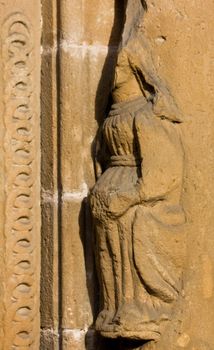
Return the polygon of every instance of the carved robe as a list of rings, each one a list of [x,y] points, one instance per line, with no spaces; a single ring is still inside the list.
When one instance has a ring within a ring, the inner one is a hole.
[[[182,269],[185,252],[185,217],[181,203],[184,155],[179,130],[179,123],[153,114],[152,103],[146,103],[144,98],[140,97],[130,102],[125,102],[113,105],[110,113],[103,125],[103,134],[104,146],[107,150],[106,169],[100,177],[92,190],[90,198],[96,233],[96,256],[102,294],[101,311],[96,322],[96,328],[102,335],[113,338],[121,337],[145,340],[158,339],[165,324],[171,318],[176,300],[180,297],[182,289]]]

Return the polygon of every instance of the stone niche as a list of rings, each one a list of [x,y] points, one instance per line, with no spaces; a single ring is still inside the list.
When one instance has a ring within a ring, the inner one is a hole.
[[[214,200],[214,98],[214,28],[213,23],[214,1],[184,0],[41,0],[0,0],[1,33],[0,38],[0,109],[1,113],[0,154],[1,173],[0,178],[0,228],[0,349],[5,350],[145,350],[214,350]]]

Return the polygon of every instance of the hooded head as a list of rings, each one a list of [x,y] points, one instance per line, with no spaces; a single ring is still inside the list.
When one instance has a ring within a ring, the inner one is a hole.
[[[176,122],[182,122],[182,116],[164,80],[159,77],[154,61],[152,58],[151,50],[149,45],[141,33],[136,32],[136,36],[129,40],[126,47],[122,48],[120,52],[119,52],[117,64],[115,70],[115,77],[112,91],[113,99],[117,102],[125,101],[134,99],[137,97],[141,96],[145,98],[145,102],[151,102],[154,114],[158,117],[164,118]]]
[[[130,63],[129,56],[125,49],[123,49],[119,54],[117,64],[115,70],[115,74],[114,83],[112,91],[113,98],[115,102],[117,102],[128,101],[140,96],[144,96],[142,91],[138,80],[134,72]]]

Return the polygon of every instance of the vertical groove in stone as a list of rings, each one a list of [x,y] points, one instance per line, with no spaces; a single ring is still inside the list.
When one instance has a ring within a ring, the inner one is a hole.
[[[57,46],[56,61],[56,78],[57,94],[56,98],[57,106],[57,178],[58,200],[58,217],[57,215],[58,223],[58,277],[58,337],[58,344],[59,350],[63,350],[62,343],[62,306],[63,302],[62,297],[62,281],[63,277],[62,258],[62,229],[61,225],[62,209],[61,201],[62,195],[62,191],[61,168],[61,113],[60,92],[60,88],[61,84],[60,77],[61,68],[60,51],[60,42],[61,20],[61,0],[56,0],[56,19],[57,33],[56,37],[57,43],[56,48]]]
[[[42,58],[41,95],[41,138],[42,152],[41,169],[42,203],[42,239],[41,243],[42,249],[41,294],[41,349],[53,349],[57,348],[58,318],[59,320],[58,311],[58,239],[58,175],[57,164],[58,160],[57,139],[57,79],[56,72],[57,68],[56,64],[57,48],[57,1],[47,0],[42,0],[42,21],[43,25],[42,32]]]

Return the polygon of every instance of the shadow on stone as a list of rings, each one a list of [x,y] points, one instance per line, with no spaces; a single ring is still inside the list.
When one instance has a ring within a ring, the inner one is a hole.
[[[95,111],[95,117],[99,125],[101,125],[105,116],[106,115],[111,104],[110,94],[119,45],[121,41],[125,20],[125,13],[127,0],[123,0],[119,1],[115,0],[114,18],[114,22],[108,44],[108,51],[103,68],[96,94]],[[98,313],[99,299],[99,291],[98,282],[95,270],[93,246],[93,228],[89,205],[87,197],[83,202],[79,218],[80,235],[84,249],[87,288],[94,320],[95,321]],[[118,345],[118,342],[109,342],[98,335],[94,330],[92,325],[86,334],[85,345],[87,350],[98,350],[117,349]],[[94,159],[94,151],[97,138],[96,136],[92,146],[92,156]]]

